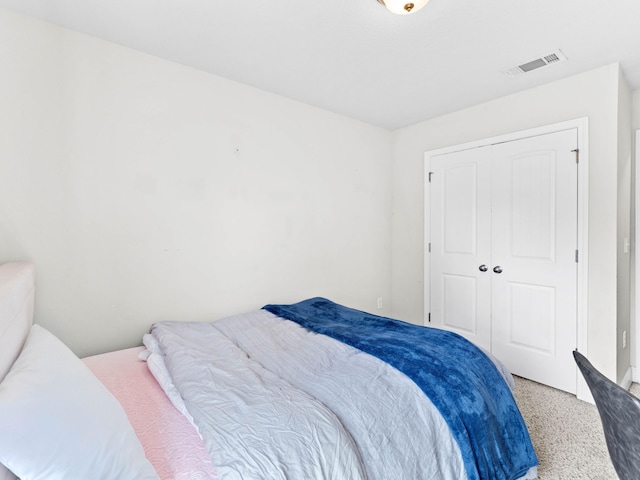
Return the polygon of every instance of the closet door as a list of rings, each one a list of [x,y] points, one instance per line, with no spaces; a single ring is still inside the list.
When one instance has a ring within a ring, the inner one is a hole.
[[[577,346],[577,166],[576,161],[577,129],[563,131],[431,157],[430,170],[430,324],[453,331],[495,354],[514,374],[570,392],[576,393],[576,370],[571,353]]]
[[[431,194],[430,198],[431,212],[430,270],[431,300],[430,317],[432,325],[454,331],[487,350],[491,349],[491,242],[491,146],[434,156],[431,160]]]
[[[576,160],[577,130],[568,130],[492,146],[492,246],[491,250],[492,272],[492,352],[507,365],[513,373],[572,393],[576,391],[576,377],[572,351],[576,348],[577,302],[577,165]]]

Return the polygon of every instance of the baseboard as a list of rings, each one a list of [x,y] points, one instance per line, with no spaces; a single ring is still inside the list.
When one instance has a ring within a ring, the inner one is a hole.
[[[638,367],[633,366],[632,368],[631,366],[632,374],[632,381],[638,383],[640,383],[640,369],[638,369]]]

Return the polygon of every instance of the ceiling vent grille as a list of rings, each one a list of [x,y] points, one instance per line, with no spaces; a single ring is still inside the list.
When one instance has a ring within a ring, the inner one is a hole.
[[[567,60],[567,58],[559,49],[553,52],[541,57],[523,64],[511,67],[502,72],[510,78],[514,78],[529,72],[548,65],[563,62]]]

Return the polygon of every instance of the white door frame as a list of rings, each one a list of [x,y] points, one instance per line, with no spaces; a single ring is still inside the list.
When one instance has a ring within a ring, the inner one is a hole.
[[[635,133],[635,238],[634,242],[635,256],[635,318],[631,328],[635,328],[635,346],[631,346],[635,349],[635,359],[632,363],[632,380],[635,382],[640,382],[640,323],[639,319],[640,311],[640,266],[639,255],[640,253],[636,247],[640,238],[640,167],[640,130],[636,130]]]
[[[588,138],[588,117],[580,118],[488,138],[425,152],[425,209],[424,236],[425,240],[424,271],[424,324],[428,325],[428,317],[430,306],[430,258],[428,249],[430,238],[430,193],[429,176],[431,157],[438,155],[531,137],[572,129],[577,129],[580,168],[578,170],[578,224],[577,239],[579,255],[579,260],[577,270],[577,331],[576,346],[581,353],[588,357],[587,327],[588,323],[588,205],[588,167],[589,163]],[[576,369],[577,393],[578,398],[591,401],[591,395],[585,382]],[[640,345],[640,333],[638,339]]]

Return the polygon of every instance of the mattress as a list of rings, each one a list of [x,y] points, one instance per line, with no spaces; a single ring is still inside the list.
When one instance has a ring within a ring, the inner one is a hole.
[[[217,479],[216,471],[204,447],[201,437],[191,423],[175,408],[149,371],[145,362],[138,358],[139,353],[145,349],[141,347],[122,350],[84,358],[84,362],[118,400],[124,408],[131,424],[143,446],[146,456],[153,465],[160,479],[165,480],[194,480]]]

